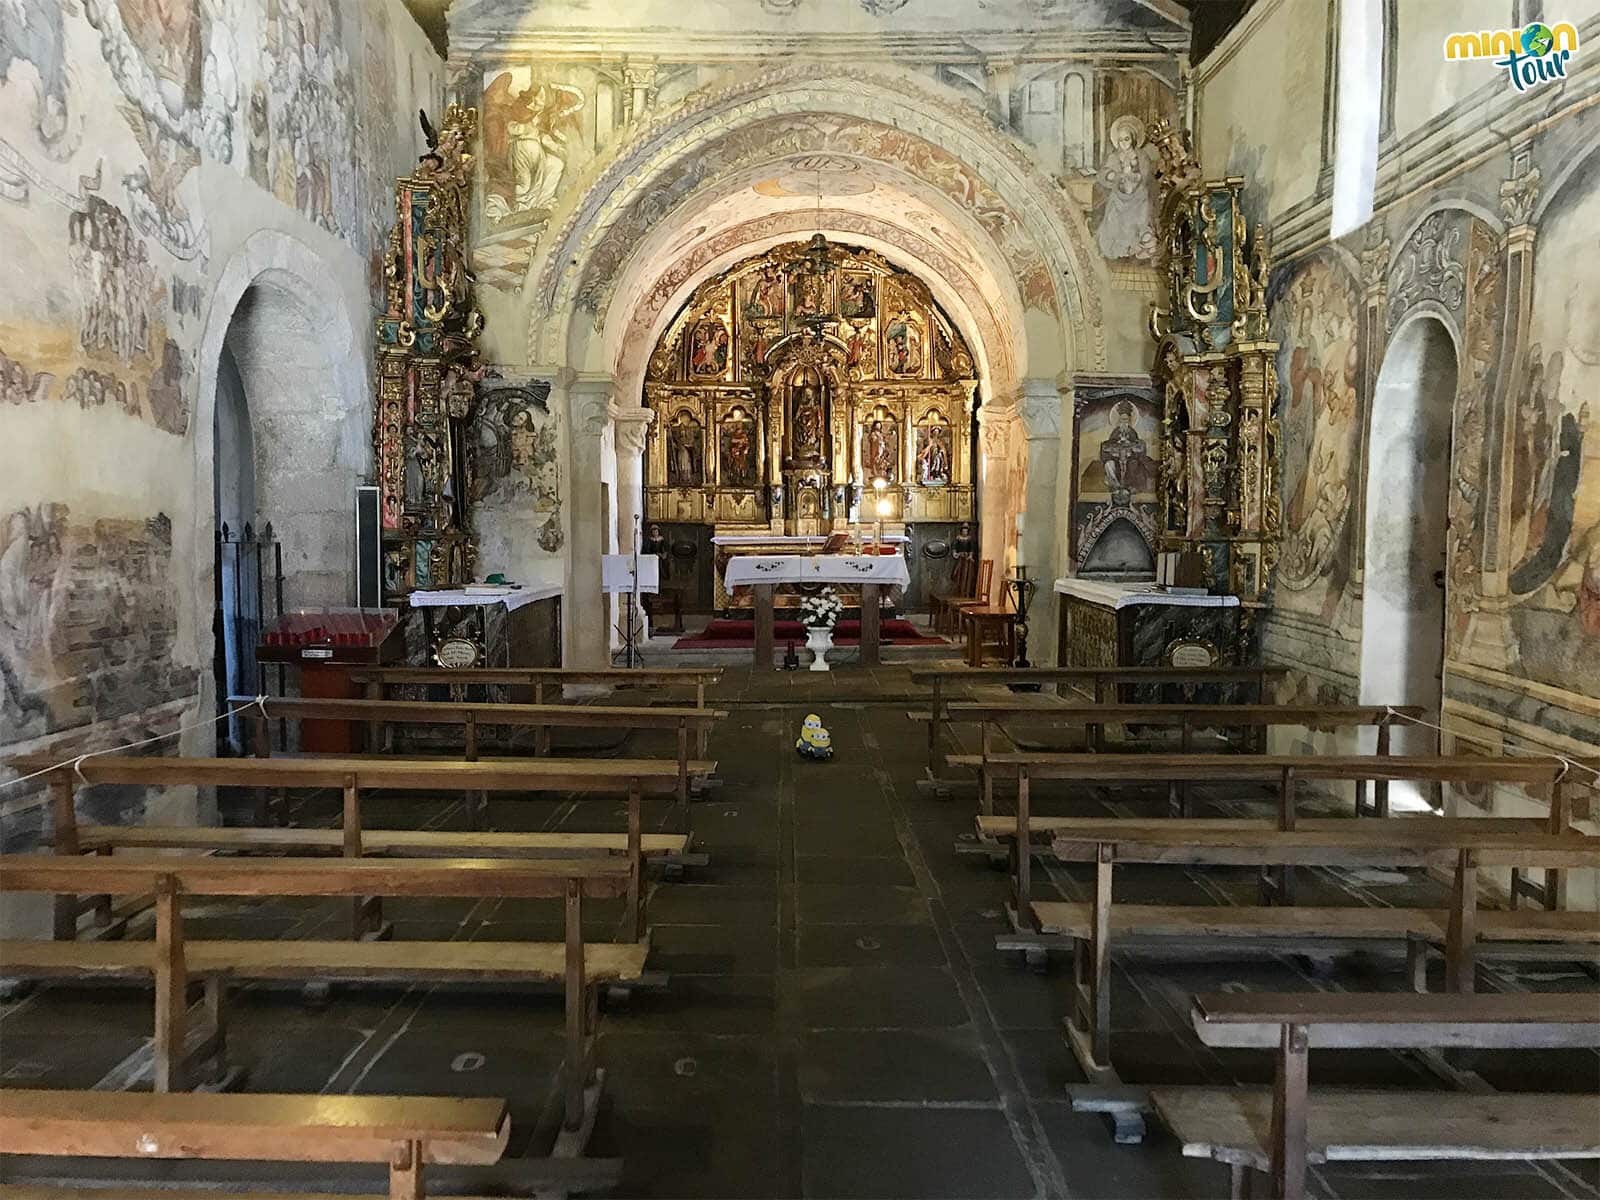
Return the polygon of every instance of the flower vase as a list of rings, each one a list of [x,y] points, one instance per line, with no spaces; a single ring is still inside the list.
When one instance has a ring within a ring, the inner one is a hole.
[[[814,656],[809,668],[812,671],[830,671],[826,658],[826,652],[833,647],[831,627],[825,626],[808,627],[806,642],[808,648],[812,651]]]

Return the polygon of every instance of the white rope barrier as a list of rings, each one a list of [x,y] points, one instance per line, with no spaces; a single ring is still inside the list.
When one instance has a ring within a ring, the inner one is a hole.
[[[1394,707],[1386,705],[1386,711],[1390,717],[1426,727],[1461,741],[1493,751],[1507,750],[1533,757],[1554,758],[1562,764],[1562,769],[1557,778],[1558,784],[1572,771],[1584,772],[1593,777],[1594,782],[1589,786],[1600,786],[1600,771],[1579,762],[1561,753],[1544,748],[1527,746],[1508,739],[1503,739],[1498,743],[1474,736],[1398,711]]]
[[[82,763],[91,758],[141,748],[174,738],[188,732],[207,728],[237,715],[257,708],[264,719],[268,717],[266,703],[269,697],[263,694],[255,697],[250,704],[229,711],[211,719],[180,726],[174,730],[137,741],[88,752],[61,761],[39,770],[0,783],[0,791],[46,776],[69,765],[81,781],[87,782],[82,772]]]

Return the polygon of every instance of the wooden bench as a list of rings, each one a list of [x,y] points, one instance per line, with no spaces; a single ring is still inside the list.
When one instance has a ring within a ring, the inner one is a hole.
[[[689,738],[692,731],[701,744],[705,733],[728,713],[706,708],[652,707],[621,707],[509,704],[458,701],[428,702],[364,699],[294,699],[233,697],[228,701],[234,713],[251,718],[254,726],[254,751],[259,758],[271,756],[270,720],[356,720],[368,725],[368,753],[379,753],[388,727],[397,724],[462,726],[464,760],[479,761],[479,730],[485,728],[521,728],[535,731],[535,756],[549,756],[549,731],[555,727],[677,731],[678,800],[687,804],[693,764],[705,768],[708,764],[691,759]]]
[[[1543,911],[1478,912],[1476,872],[1480,866],[1518,866],[1551,869],[1600,867],[1600,839],[1575,833],[1504,829],[1476,830],[1472,819],[1397,818],[1386,821],[1327,823],[1295,829],[1217,829],[1211,821],[1170,821],[1134,832],[1115,819],[1085,825],[1058,836],[1052,849],[1059,860],[1095,864],[1093,901],[1083,906],[1033,903],[1027,911],[1035,930],[1058,929],[1073,945],[1074,963],[1069,1041],[1083,1066],[1101,1082],[1115,1082],[1110,1062],[1110,953],[1115,936],[1199,938],[1197,954],[1214,955],[1219,936],[1292,941],[1302,948],[1321,939],[1339,942],[1405,939],[1410,953],[1442,938],[1449,991],[1471,993],[1480,940],[1600,943],[1600,924],[1585,914]],[[1279,866],[1437,868],[1453,872],[1449,908],[1430,912],[1338,907],[1229,908],[1113,905],[1113,870],[1118,862],[1199,866]]]
[[[549,668],[468,668],[364,667],[351,670],[347,678],[363,689],[368,699],[389,699],[392,687],[424,685],[450,687],[453,697],[472,686],[529,689],[534,704],[543,706],[548,698],[560,699],[566,686],[595,686],[648,689],[694,687],[696,708],[706,707],[706,687],[721,681],[721,667],[605,669]],[[703,729],[697,733],[696,757],[707,757],[707,732]]]
[[[1026,918],[1031,900],[1032,840],[1031,781],[1036,778],[1063,778],[1085,783],[1145,786],[1166,783],[1170,787],[1197,782],[1255,783],[1276,790],[1276,828],[1290,831],[1298,825],[1299,785],[1308,782],[1355,782],[1363,792],[1368,783],[1380,789],[1397,780],[1439,783],[1485,782],[1519,784],[1534,794],[1542,791],[1549,806],[1549,816],[1504,828],[1521,829],[1540,825],[1556,833],[1569,828],[1565,789],[1560,785],[1567,768],[1560,760],[1550,758],[1454,756],[1418,757],[1383,755],[1291,756],[1271,755],[1017,754],[992,756],[988,766],[993,773],[1015,772],[1017,780],[1016,816],[1010,820],[979,815],[977,834],[1011,842],[1012,912]],[[1294,871],[1285,868],[1276,878],[1277,899],[1293,903]],[[1387,802],[1364,805],[1358,793],[1355,812],[1388,813]],[[1547,907],[1553,907],[1560,886],[1553,878],[1546,883]],[[1224,835],[1226,828],[1206,819],[1192,826]]]
[[[1155,684],[1191,687],[1224,685],[1254,691],[1258,702],[1266,702],[1270,686],[1288,675],[1286,669],[1273,667],[1225,667],[1191,668],[1151,667],[1111,668],[1068,667],[1064,668],[959,668],[911,671],[910,682],[931,687],[931,706],[927,713],[910,712],[911,719],[928,721],[927,768],[929,776],[937,779],[944,724],[947,720],[946,699],[953,688],[976,685],[1033,687],[1065,684],[1103,704],[1117,699],[1112,689],[1140,684]]]
[[[642,799],[645,794],[675,795],[679,776],[676,764],[668,760],[584,760],[528,759],[471,762],[369,758],[308,758],[234,759],[114,756],[107,754],[56,767],[46,775],[52,798],[53,847],[58,855],[109,854],[116,849],[170,847],[270,851],[314,849],[326,832],[158,827],[78,826],[74,793],[79,783],[166,787],[329,788],[343,792],[338,852],[350,860],[369,853],[369,837],[386,854],[447,853],[469,838],[470,856],[537,853],[552,841],[570,853],[593,849],[622,855],[633,877],[628,890],[626,923],[638,937],[644,926]],[[627,797],[626,833],[468,834],[438,831],[366,832],[361,817],[362,791],[377,789],[477,793],[558,790]],[[90,910],[103,925],[110,916],[104,897],[57,896],[54,936],[68,941],[76,936],[80,915]],[[381,905],[375,897],[354,904],[353,931],[358,937],[381,928]],[[23,772],[46,770],[48,760],[27,758],[12,761]],[[656,843],[668,850],[685,843]]]
[[[966,756],[949,756],[950,765],[973,765],[978,772],[981,813],[993,814],[993,783],[997,774],[1015,773],[1010,759],[1001,760],[994,754],[992,734],[997,728],[1011,740],[1004,723],[1020,717],[1032,717],[1080,731],[1082,749],[1105,753],[1104,727],[1109,724],[1130,724],[1179,730],[1179,754],[1194,754],[1197,731],[1209,728],[1250,730],[1253,736],[1241,748],[1258,752],[1266,750],[1266,733],[1276,727],[1300,727],[1325,730],[1376,727],[1376,754],[1389,755],[1394,722],[1423,715],[1418,707],[1367,706],[1095,704],[952,703],[946,711],[950,722],[968,721],[980,723],[980,753],[975,764]],[[1189,779],[1169,780],[1169,804],[1181,816],[1191,815]],[[1388,779],[1378,779],[1375,785],[1371,811],[1378,816],[1388,816]],[[1055,761],[1067,767],[1082,757],[1067,752],[1048,760],[1034,754],[1035,761]]]
[[[504,1099],[417,1096],[213,1095],[7,1089],[0,1090],[0,1145],[9,1154],[75,1157],[380,1164],[388,1168],[390,1200],[420,1200],[424,1195],[424,1168],[436,1164],[491,1164],[500,1160],[507,1146],[511,1119]],[[16,1189],[14,1194],[75,1194],[49,1189]],[[125,1189],[102,1195],[128,1196]]]
[[[225,986],[229,979],[315,980],[562,983],[565,991],[564,1129],[587,1132],[603,1077],[595,1066],[594,1041],[598,1008],[597,983],[639,978],[648,952],[646,943],[584,945],[582,920],[583,900],[623,896],[633,884],[628,864],[615,859],[503,860],[473,859],[236,859],[124,855],[92,859],[40,854],[0,856],[0,891],[156,895],[155,940],[143,943],[28,941],[0,942],[0,972],[17,978],[153,978],[155,989],[153,1086],[159,1092],[184,1090],[193,1061],[216,1058],[225,1044]],[[564,902],[563,943],[272,941],[185,941],[181,908],[186,897],[365,897],[556,898]],[[191,1022],[186,992],[192,977],[205,984],[201,1013]]]
[[[1529,1093],[1464,1094],[1404,1091],[1308,1092],[1309,1050],[1447,1047],[1542,1049],[1600,1046],[1600,997],[1593,994],[1500,994],[1465,996],[1326,994],[1207,993],[1194,997],[1191,1021],[1202,1042],[1213,1047],[1276,1048],[1277,1066],[1272,1090],[1209,1088],[1155,1088],[1150,1101],[1191,1157],[1209,1157],[1230,1165],[1233,1197],[1249,1197],[1251,1172],[1267,1172],[1274,1200],[1303,1200],[1307,1165],[1337,1162],[1600,1158],[1600,1096]]]

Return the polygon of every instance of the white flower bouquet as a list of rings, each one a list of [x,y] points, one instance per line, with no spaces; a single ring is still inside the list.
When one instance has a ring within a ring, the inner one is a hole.
[[[801,620],[806,629],[833,629],[843,610],[843,605],[832,587],[825,587],[819,593],[803,597],[800,604]]]

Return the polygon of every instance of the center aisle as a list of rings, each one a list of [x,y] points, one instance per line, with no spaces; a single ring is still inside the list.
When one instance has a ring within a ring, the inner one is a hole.
[[[711,798],[696,801],[695,830],[713,866],[659,892],[651,907],[656,965],[673,975],[667,994],[640,994],[602,1026],[615,1085],[597,1130],[594,1152],[626,1155],[624,1195],[681,1196],[956,1197],[1203,1195],[1207,1164],[1188,1164],[1159,1136],[1134,1154],[1113,1146],[1102,1118],[1072,1114],[1062,1085],[1078,1076],[1060,1032],[1065,1000],[1060,985],[1006,965],[993,950],[1004,877],[951,848],[971,826],[971,804],[917,793],[925,762],[924,730],[905,716],[912,690],[904,667],[826,675],[726,672],[714,702],[732,710],[711,747],[725,783]],[[835,758],[825,764],[799,758],[792,748],[801,720],[815,710],[831,729]],[[830,705],[824,697],[843,693],[854,700]]]

